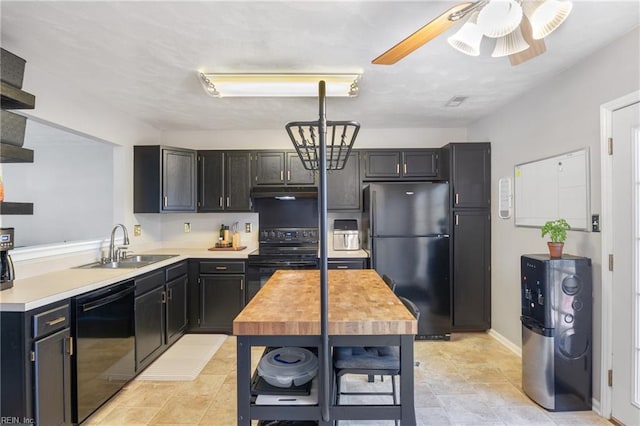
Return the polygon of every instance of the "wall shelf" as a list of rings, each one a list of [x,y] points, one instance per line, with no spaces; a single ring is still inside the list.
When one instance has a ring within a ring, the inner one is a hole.
[[[4,143],[0,143],[0,163],[32,163],[34,159],[34,152],[33,150]]]
[[[33,203],[21,202],[0,202],[0,215],[33,215]]]
[[[1,108],[4,109],[35,109],[35,96],[29,93],[3,82],[0,82]]]

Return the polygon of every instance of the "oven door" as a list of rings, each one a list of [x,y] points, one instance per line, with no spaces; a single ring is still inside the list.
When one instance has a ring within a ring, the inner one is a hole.
[[[317,259],[291,259],[287,260],[265,259],[253,259],[249,258],[247,265],[247,287],[246,302],[247,304],[264,285],[276,270],[291,270],[318,269],[319,265]]]

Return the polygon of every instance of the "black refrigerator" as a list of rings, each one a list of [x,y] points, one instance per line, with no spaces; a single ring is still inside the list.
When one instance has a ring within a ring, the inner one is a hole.
[[[396,282],[396,295],[408,298],[416,304],[420,311],[417,339],[428,340],[449,340],[451,330],[449,240],[449,183],[435,182],[418,183],[377,183],[366,186],[363,193],[363,212],[362,223],[365,234],[364,246],[371,254],[371,267],[381,275],[386,274]]]

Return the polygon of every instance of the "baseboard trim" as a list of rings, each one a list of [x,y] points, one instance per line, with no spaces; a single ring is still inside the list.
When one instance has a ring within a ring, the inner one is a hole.
[[[505,337],[493,329],[490,329],[486,332],[497,341],[517,355],[518,357],[522,357],[522,351],[520,347],[516,345]]]

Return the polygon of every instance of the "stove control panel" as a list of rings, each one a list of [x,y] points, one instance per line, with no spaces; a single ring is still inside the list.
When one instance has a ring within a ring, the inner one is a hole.
[[[274,229],[268,229],[260,230],[259,238],[261,242],[280,242],[284,243],[288,242],[295,243],[316,243],[318,240],[318,229],[314,228],[276,228]]]

